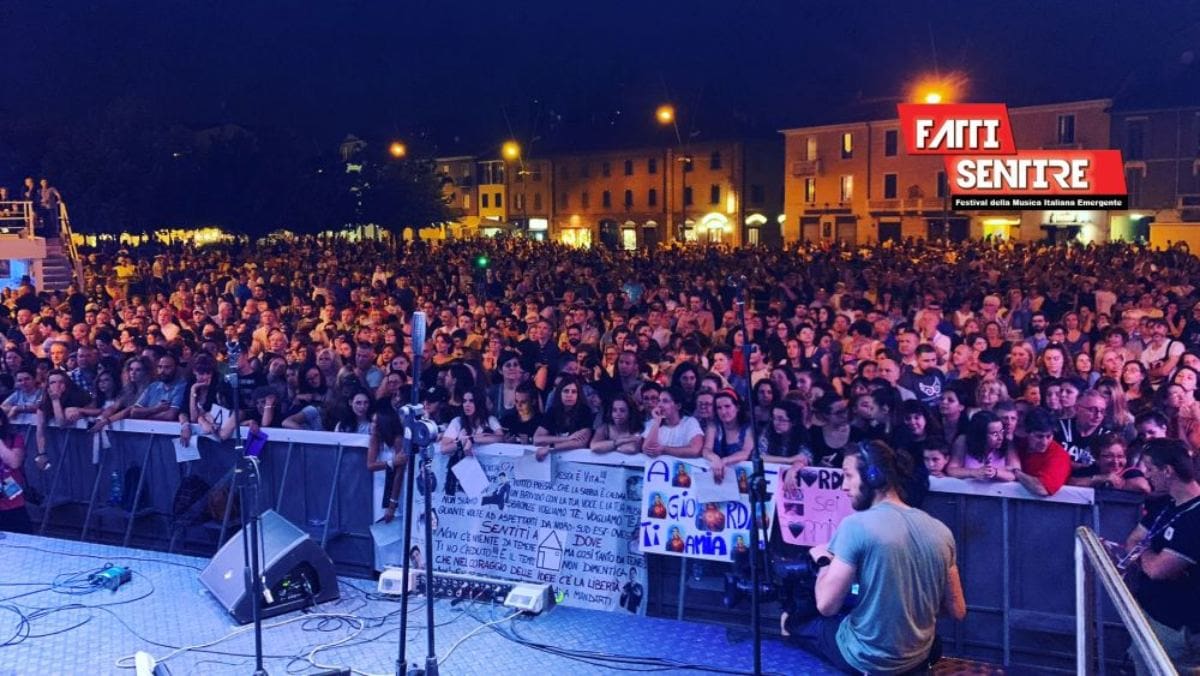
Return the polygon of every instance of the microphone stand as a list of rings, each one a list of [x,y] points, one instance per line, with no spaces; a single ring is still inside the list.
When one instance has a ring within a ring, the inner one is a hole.
[[[251,595],[255,642],[255,676],[267,676],[263,662],[262,619],[263,581],[260,566],[260,554],[261,546],[259,527],[259,463],[256,457],[245,455],[245,447],[240,428],[240,380],[239,365],[241,353],[240,346],[230,345],[229,354],[233,369],[226,379],[232,385],[235,446],[237,457],[233,482],[238,495],[241,514],[245,585]],[[253,486],[253,504],[248,504],[246,492]]]
[[[765,469],[759,446],[758,427],[753,408],[754,389],[750,364],[751,346],[751,331],[746,318],[747,291],[745,275],[732,280],[736,290],[735,303],[745,339],[741,348],[746,374],[749,397],[751,434],[753,439],[752,452],[752,470],[749,479],[749,496],[751,519],[750,546],[751,604],[751,629],[753,637],[753,673],[758,676],[762,673],[762,631],[760,613],[760,564],[765,566],[765,557],[760,561],[767,544],[766,534],[760,531],[765,521],[766,490]]]
[[[438,676],[438,664],[435,648],[435,634],[433,582],[433,487],[431,466],[432,460],[431,449],[439,434],[436,424],[427,417],[419,401],[421,369],[425,338],[425,314],[417,311],[413,317],[412,343],[413,347],[413,379],[411,404],[399,409],[404,429],[403,453],[406,457],[406,499],[404,520],[402,578],[405,589],[401,597],[401,606],[398,655],[395,676]],[[425,514],[424,520],[425,536],[425,577],[427,654],[426,665],[422,671],[415,663],[411,669],[407,668],[406,649],[409,591],[415,476],[419,452],[422,466],[422,484],[424,488]]]

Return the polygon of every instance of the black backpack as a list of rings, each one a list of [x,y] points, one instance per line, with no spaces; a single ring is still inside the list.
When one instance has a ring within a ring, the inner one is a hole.
[[[190,522],[198,521],[200,514],[207,505],[204,498],[211,489],[210,484],[202,478],[196,475],[191,475],[183,478],[175,493],[172,508],[172,514],[177,519]]]

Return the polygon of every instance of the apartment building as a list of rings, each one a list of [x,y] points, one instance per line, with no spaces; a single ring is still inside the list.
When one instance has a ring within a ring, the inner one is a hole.
[[[745,244],[778,245],[781,241],[779,226],[782,213],[783,187],[777,169],[783,153],[779,142],[734,140],[692,143],[683,148],[644,147],[564,154],[553,157],[555,208],[553,230],[561,242],[581,246],[599,245],[616,249],[634,249],[676,239],[740,245]]]
[[[508,159],[455,156],[435,159],[436,169],[443,183],[443,194],[456,220],[448,228],[450,236],[494,235],[502,231],[518,233],[537,239],[552,239],[572,246],[629,249],[651,246],[674,239],[732,244],[780,245],[784,183],[778,171],[783,155],[782,143],[772,140],[731,140],[688,144],[686,148],[639,147],[563,153],[530,159]]]
[[[1147,238],[1154,246],[1164,246],[1169,242],[1190,241],[1193,251],[1198,251],[1200,223],[1200,106],[1150,107],[1143,105],[1117,106],[1111,115],[1111,147],[1122,150],[1131,211],[1114,219],[1113,229],[1122,228],[1126,239]]]

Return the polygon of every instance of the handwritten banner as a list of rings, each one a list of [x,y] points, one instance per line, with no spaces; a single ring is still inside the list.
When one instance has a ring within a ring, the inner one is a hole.
[[[641,552],[729,562],[739,553],[748,551],[750,540],[751,514],[748,493],[752,464],[748,462],[729,468],[722,482],[712,481],[710,469],[704,459],[664,459],[647,460],[644,468],[641,513]],[[764,508],[768,526],[773,509],[770,502],[779,471],[771,465],[766,470],[768,501]]]
[[[439,454],[434,463],[434,571],[476,574],[497,579],[539,581],[552,585],[559,602],[568,606],[643,614],[647,574],[644,558],[637,548],[638,509],[641,492],[641,469],[554,461],[552,481],[545,482],[521,478],[520,456],[481,454],[477,456],[490,483],[479,498],[471,498],[460,488],[447,495],[447,457]],[[423,546],[424,497],[419,475],[414,527],[416,546]],[[451,478],[450,489],[458,483]]]
[[[783,482],[776,497],[777,516],[781,534],[785,542],[792,545],[809,546],[829,544],[834,532],[843,519],[854,511],[848,494],[842,490],[843,474],[841,470],[826,468],[805,468],[798,476],[794,486],[788,481]]]

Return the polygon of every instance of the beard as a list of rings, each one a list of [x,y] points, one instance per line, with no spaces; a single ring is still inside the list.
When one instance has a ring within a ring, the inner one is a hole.
[[[865,511],[871,507],[874,499],[874,491],[865,487],[860,487],[859,491],[852,495],[852,508],[856,511]]]

